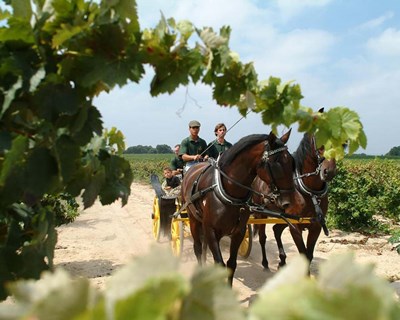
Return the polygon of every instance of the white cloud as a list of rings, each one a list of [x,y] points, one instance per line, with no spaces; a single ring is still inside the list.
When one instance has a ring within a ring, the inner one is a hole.
[[[357,29],[364,30],[368,30],[376,28],[380,26],[386,22],[387,21],[394,17],[394,13],[391,11],[390,11],[374,19],[368,21],[358,26]]]
[[[379,55],[386,56],[400,56],[400,31],[393,28],[387,28],[382,34],[377,37],[369,39],[367,43],[367,48],[373,52]]]
[[[334,36],[327,32],[316,30],[295,30],[286,34],[282,34],[278,35],[264,47],[260,46],[261,51],[257,58],[257,70],[263,73],[270,74],[281,75],[281,77],[293,77],[305,72],[313,70],[317,66],[329,60],[329,52],[336,41]]]

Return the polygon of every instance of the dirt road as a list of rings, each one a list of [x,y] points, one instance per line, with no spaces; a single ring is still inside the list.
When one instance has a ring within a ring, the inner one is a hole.
[[[75,276],[87,277],[99,288],[103,287],[105,279],[110,276],[115,269],[133,259],[150,251],[153,245],[165,246],[165,250],[170,250],[169,241],[165,238],[157,245],[152,234],[152,222],[151,217],[154,193],[150,186],[134,183],[128,204],[122,208],[120,202],[107,206],[102,206],[98,203],[83,212],[75,222],[58,228],[59,236],[55,254],[55,267],[62,267]],[[319,263],[327,259],[332,254],[349,250],[354,250],[356,254],[356,260],[362,263],[374,263],[376,267],[376,273],[392,281],[397,280],[391,283],[400,295],[400,257],[388,242],[386,238],[368,238],[359,234],[350,234],[332,230],[329,238],[321,234],[312,265],[312,274],[316,274]],[[278,262],[278,256],[276,245],[269,226],[267,248],[271,271],[265,272],[261,265],[261,255],[257,238],[253,243],[253,248],[250,255],[247,259],[239,259],[233,286],[238,292],[242,304],[247,305],[255,296],[262,284],[275,273]],[[185,271],[190,274],[196,264],[190,240],[185,240],[184,252],[181,260]],[[298,253],[286,228],[283,238],[288,258]],[[225,247],[229,240],[223,242]]]

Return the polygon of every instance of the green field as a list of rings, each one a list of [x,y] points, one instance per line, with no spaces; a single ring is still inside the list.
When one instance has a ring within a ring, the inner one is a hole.
[[[345,159],[337,164],[338,174],[330,184],[329,199],[328,222],[330,226],[344,230],[372,233],[387,233],[391,228],[376,220],[377,216],[385,217],[397,225],[400,220],[400,158],[392,159],[383,159],[379,157],[369,159]],[[130,154],[123,156],[130,162],[135,182],[150,183],[150,177],[153,173],[157,174],[162,182],[162,169],[169,165],[175,154]]]
[[[133,178],[135,182],[150,183],[150,177],[153,173],[158,175],[161,181],[163,168],[170,165],[171,160],[174,158],[175,154],[124,154],[124,158],[128,160],[130,164],[133,174]]]

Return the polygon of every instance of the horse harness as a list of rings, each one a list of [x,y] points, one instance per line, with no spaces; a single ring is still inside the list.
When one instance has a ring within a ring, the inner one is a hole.
[[[293,190],[280,190],[276,185],[274,177],[268,160],[271,155],[287,150],[287,146],[283,146],[283,147],[269,151],[265,151],[261,160],[260,165],[267,163],[270,174],[273,181],[269,189],[272,191],[268,194],[263,194],[233,179],[223,172],[219,166],[218,161],[211,158],[208,159],[209,163],[200,173],[192,185],[192,194],[188,202],[184,202],[183,206],[172,216],[176,217],[189,206],[193,206],[196,209],[195,202],[203,197],[207,192],[214,191],[218,199],[225,205],[242,206],[241,211],[243,211],[247,209],[252,212],[261,210],[265,213],[282,217],[281,215],[268,210],[264,210],[259,206],[255,206],[251,201],[252,195],[255,194],[263,198],[267,197],[272,203],[280,196],[280,192],[293,192]],[[249,192],[246,197],[241,199],[232,197],[224,190],[221,179],[221,176],[225,177],[226,179],[242,188],[247,189]],[[209,187],[199,190],[198,185],[201,178],[210,168],[214,168],[213,182]],[[193,214],[196,219],[201,222],[202,219],[197,210],[192,210]]]
[[[296,167],[294,178],[293,178],[297,188],[302,194],[310,197],[315,208],[316,218],[315,216],[316,221],[320,224],[324,231],[324,233],[327,237],[329,235],[329,231],[326,225],[325,219],[324,215],[320,206],[321,199],[327,196],[328,190],[328,183],[324,182],[322,190],[313,190],[307,187],[303,182],[302,178],[307,177],[314,176],[312,175],[318,176],[321,170],[323,162],[325,158],[321,156],[316,146],[315,137],[313,136],[312,138],[314,146],[318,164],[316,170],[313,172],[302,174],[301,175]]]

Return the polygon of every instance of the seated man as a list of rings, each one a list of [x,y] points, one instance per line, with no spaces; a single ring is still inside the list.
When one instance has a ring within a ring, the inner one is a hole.
[[[184,173],[194,164],[208,159],[208,155],[207,144],[205,140],[199,137],[200,124],[197,120],[193,120],[189,122],[189,129],[190,135],[186,138],[182,140],[180,149],[179,154],[184,162],[185,164],[184,169]]]
[[[172,172],[171,168],[167,167],[163,168],[163,172],[165,179],[162,184],[162,188],[165,192],[167,196],[179,196],[181,189],[181,182],[179,178],[179,177],[173,175]]]
[[[180,176],[181,179],[182,177],[183,170],[184,164],[184,162],[180,156],[179,158],[179,154],[180,146],[178,143],[174,148],[175,157],[172,159],[170,164],[172,171],[173,175],[176,176],[174,175]]]

